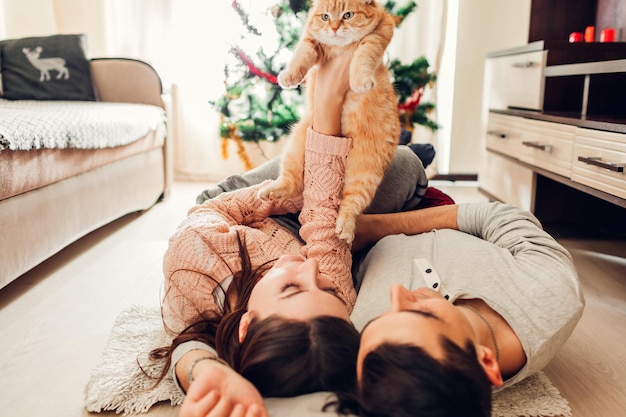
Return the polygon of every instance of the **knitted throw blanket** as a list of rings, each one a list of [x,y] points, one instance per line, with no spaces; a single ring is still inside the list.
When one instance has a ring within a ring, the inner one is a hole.
[[[100,362],[92,372],[85,391],[85,407],[90,412],[114,411],[119,414],[127,415],[147,412],[156,402],[167,401],[173,406],[182,404],[183,397],[175,387],[170,376],[154,389],[148,389],[155,382],[140,371],[137,359],[149,374],[156,375],[163,364],[149,362],[146,355],[152,348],[167,345],[171,340],[163,330],[159,307],[133,306],[120,313],[114,325],[108,342]],[[567,402],[545,374],[539,373],[513,386],[495,393],[493,397],[492,417],[550,417],[555,416],[572,417],[571,410]],[[271,417],[337,417],[333,411],[320,411],[331,394],[322,392],[291,398],[269,398],[264,401]]]
[[[151,105],[82,101],[58,101],[12,100],[0,99],[0,151],[4,149],[17,150],[26,150],[48,148],[59,148],[94,149],[126,145],[143,137],[163,124],[165,113],[161,108]]]

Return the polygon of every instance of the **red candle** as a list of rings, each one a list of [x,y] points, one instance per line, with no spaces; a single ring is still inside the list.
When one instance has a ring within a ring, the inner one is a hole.
[[[584,33],[584,38],[585,42],[594,42],[595,38],[595,27],[593,26],[587,26]]]
[[[600,36],[600,42],[614,42],[615,40],[615,29],[613,28],[606,28],[601,31]]]
[[[578,43],[583,41],[583,33],[581,32],[571,32],[569,36],[569,42],[572,43]]]

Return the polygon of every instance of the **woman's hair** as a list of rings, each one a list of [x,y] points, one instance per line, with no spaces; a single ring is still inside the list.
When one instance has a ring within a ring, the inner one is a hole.
[[[351,324],[337,317],[320,316],[307,321],[286,320],[278,317],[271,317],[251,323],[244,343],[230,353],[235,369],[258,388],[261,395],[268,397],[279,397],[292,396],[319,391],[327,391],[340,392],[353,390],[356,380],[356,364],[359,342],[359,334]]]
[[[441,341],[444,351],[444,359],[440,361],[434,359],[421,348],[411,345],[382,344],[364,357],[361,378],[357,392],[339,396],[339,410],[345,413],[351,412],[360,416],[379,417],[410,417],[414,416],[427,417],[491,417],[491,384],[477,359],[476,351],[473,344],[467,340],[464,349],[442,335]]]
[[[251,382],[263,396],[293,396],[316,391],[340,391],[353,389],[356,378],[356,361],[360,336],[352,324],[336,317],[322,316],[306,321],[289,320],[275,316],[260,320],[255,318],[250,323],[243,343],[239,343],[239,323],[247,308],[249,298],[256,283],[269,269],[268,265],[253,269],[243,241],[239,238],[239,250],[241,258],[241,271],[234,273],[223,303],[223,311],[210,310],[203,313],[196,322],[188,327],[175,337],[170,346],[155,349],[150,352],[150,358],[154,360],[166,358],[164,369],[156,381],[155,386],[166,376],[171,363],[171,356],[177,345],[192,340],[201,341],[215,348],[219,357],[223,359],[235,370]]]

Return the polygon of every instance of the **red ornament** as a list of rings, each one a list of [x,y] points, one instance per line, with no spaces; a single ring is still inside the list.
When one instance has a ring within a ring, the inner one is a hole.
[[[421,100],[423,93],[423,88],[419,88],[414,90],[411,96],[403,103],[399,103],[398,106],[399,110],[407,111],[411,112],[415,111]]]

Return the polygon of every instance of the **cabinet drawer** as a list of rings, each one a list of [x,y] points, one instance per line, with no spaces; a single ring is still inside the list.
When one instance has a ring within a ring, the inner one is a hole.
[[[488,58],[485,69],[486,85],[490,85],[488,102],[490,109],[499,109],[518,108],[534,110],[541,110],[543,106],[544,78],[543,74],[548,51],[542,50],[532,52]]]
[[[577,127],[569,125],[526,119],[522,136],[522,148],[520,159],[525,162],[569,178],[571,173],[571,165],[574,139]]]
[[[526,210],[533,210],[534,180],[533,170],[518,163],[500,155],[486,150],[478,179],[480,188],[499,200],[519,207]]]
[[[622,134],[584,129],[578,129],[576,136],[574,148],[571,179],[578,182],[619,197],[626,199],[626,135]]]
[[[521,126],[523,126],[524,119],[515,116],[505,115],[490,112],[485,135],[485,140],[487,149],[499,152],[515,158],[519,158],[522,139]]]

